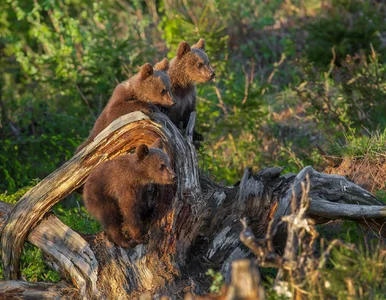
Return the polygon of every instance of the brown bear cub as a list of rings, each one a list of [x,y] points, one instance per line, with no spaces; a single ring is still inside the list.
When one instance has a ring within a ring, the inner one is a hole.
[[[171,90],[171,83],[169,77],[166,72],[168,69],[169,64],[167,59],[165,59],[156,65],[158,69],[154,70],[152,64],[147,63],[142,66],[139,73],[127,80],[119,84],[115,89],[108,103],[96,121],[92,130],[87,140],[76,149],[75,154],[87,145],[104,129],[112,122],[123,115],[136,111],[141,111],[145,113],[150,113],[153,109],[154,105],[158,105],[162,107],[169,107],[175,104]]]
[[[161,140],[158,138],[150,148],[143,144],[139,146],[133,154],[126,154],[102,163],[92,170],[84,186],[84,190],[83,194],[85,205],[89,213],[95,217],[102,225],[109,239],[116,244],[122,247],[129,247],[148,242],[148,236],[145,232],[144,223],[154,209],[154,207],[149,207],[149,203],[143,197],[143,193],[149,184],[160,184],[165,185],[175,183],[176,175],[171,168],[169,158],[162,148]],[[132,240],[126,237],[124,233],[126,231]]]
[[[205,41],[201,38],[197,43],[191,47],[187,42],[181,42],[178,47],[176,55],[170,62],[168,73],[172,86],[172,90],[176,103],[177,104],[170,108],[168,115],[172,122],[179,128],[181,123],[183,128],[187,126],[191,112],[196,111],[196,93],[197,95],[195,84],[208,82],[215,77],[215,72],[210,66],[209,60],[205,52]],[[200,134],[196,133],[196,136],[202,139]]]

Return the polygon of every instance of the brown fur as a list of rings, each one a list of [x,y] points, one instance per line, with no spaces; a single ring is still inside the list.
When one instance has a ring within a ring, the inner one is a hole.
[[[169,63],[167,59],[165,58],[160,62],[156,63],[154,66],[154,70],[168,71],[169,67]]]
[[[208,82],[213,79],[215,75],[214,70],[210,67],[210,63],[205,51],[205,43],[204,39],[200,39],[197,44],[196,44],[191,47],[188,43],[184,41],[180,43],[176,53],[176,57],[171,60],[168,72],[172,86],[172,90],[176,103],[177,104],[170,108],[168,115],[172,122],[179,127],[181,122],[184,129],[186,127],[190,117],[190,113],[196,110],[196,93],[197,95],[195,84]]]
[[[86,141],[77,148],[76,153],[82,149],[88,144],[104,129],[112,122],[123,115],[136,111],[141,111],[147,114],[152,111],[152,104],[169,107],[175,104],[172,94],[170,80],[166,72],[168,69],[168,61],[165,59],[156,65],[158,69],[154,70],[151,64],[147,63],[142,66],[139,73],[126,81],[119,84],[115,89],[108,103],[96,121],[92,130]]]
[[[116,244],[123,247],[129,247],[139,243],[148,243],[148,237],[145,233],[144,219],[148,218],[154,207],[149,207],[149,203],[143,198],[143,194],[149,184],[171,184],[175,182],[176,175],[171,168],[169,159],[165,152],[161,149],[161,142],[159,139],[149,148],[144,144],[136,148],[135,154],[127,154],[102,163],[92,170],[85,184],[83,193],[85,205],[90,214],[94,216],[102,225],[109,239]],[[134,241],[132,241],[125,237],[125,230]]]

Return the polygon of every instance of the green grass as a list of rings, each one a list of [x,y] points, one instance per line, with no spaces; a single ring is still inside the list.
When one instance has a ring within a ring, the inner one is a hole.
[[[89,215],[84,206],[80,206],[72,208],[65,208],[59,203],[53,210],[57,217],[65,224],[75,231],[82,233],[89,234],[93,234],[102,230],[100,224]]]
[[[14,193],[9,193],[6,191],[0,194],[0,201],[12,204],[16,204],[17,200],[18,202],[22,196],[34,186],[39,182],[39,179],[34,179],[30,181],[29,185],[26,186],[18,190]]]
[[[321,276],[319,282],[324,294],[317,296],[330,297],[336,297],[339,299],[346,299],[351,296],[357,299],[384,299],[386,292],[386,287],[384,284],[384,279],[386,275],[386,249],[378,243],[366,249],[361,245],[353,251],[343,248],[339,248],[334,250],[327,266],[321,272]]]
[[[368,135],[360,136],[355,135],[355,132],[347,133],[345,135],[345,142],[335,142],[335,144],[332,148],[335,154],[343,157],[358,158],[364,158],[375,159],[384,158],[386,155],[386,130],[381,131],[380,130],[373,132],[368,131]]]
[[[21,256],[21,274],[23,279],[30,282],[44,281],[47,282],[59,282],[61,278],[59,273],[49,268],[45,263],[43,258],[43,254],[41,250],[28,243],[26,243],[23,248]],[[4,280],[3,273],[2,264],[0,261],[0,280]]]

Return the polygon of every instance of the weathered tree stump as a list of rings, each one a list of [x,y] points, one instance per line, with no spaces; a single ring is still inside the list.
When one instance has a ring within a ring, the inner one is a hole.
[[[308,215],[320,223],[331,219],[342,218],[365,221],[382,232],[382,225],[385,220],[385,208],[373,195],[341,176],[322,174],[307,166],[298,174],[281,174],[282,168],[267,168],[254,175],[250,169],[246,169],[240,183],[234,186],[228,187],[215,183],[199,173],[196,153],[189,134],[187,140],[163,113],[156,113],[149,118],[138,111],[117,119],[74,157],[28,192],[14,207],[0,203],[2,256],[4,275],[7,280],[16,280],[20,278],[19,262],[21,250],[26,240],[40,248],[47,255],[49,265],[59,271],[69,287],[76,290],[79,298],[134,299],[146,291],[154,295],[168,295],[175,298],[189,292],[200,294],[207,290],[208,282],[202,275],[209,268],[221,271],[229,283],[231,278],[230,269],[232,261],[250,256],[250,250],[240,242],[239,235],[242,229],[240,218],[247,217],[249,225],[257,237],[264,237],[269,223],[277,224],[282,217],[289,214],[293,185],[295,196],[301,194],[301,182],[305,181],[308,173],[311,201]],[[139,245],[132,249],[123,249],[109,242],[103,232],[93,236],[83,236],[75,232],[48,213],[52,206],[83,184],[92,168],[101,162],[131,150],[143,143],[151,145],[157,137],[166,143],[167,152],[173,163],[178,179],[175,189],[157,190],[152,195],[164,195],[170,202],[162,204],[166,207],[163,215],[151,223],[149,229],[150,242],[146,245]],[[1,284],[18,286],[18,291],[33,289],[34,285],[17,281],[6,281]],[[278,230],[275,247],[284,246],[286,238],[285,226]],[[63,285],[50,285],[50,291],[55,291],[63,297],[68,296]],[[194,120],[192,119],[186,132],[193,132]],[[43,292],[37,283],[35,293]]]

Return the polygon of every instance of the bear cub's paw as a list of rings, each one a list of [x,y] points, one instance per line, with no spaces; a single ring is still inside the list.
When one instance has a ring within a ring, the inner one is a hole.
[[[149,236],[147,233],[143,235],[143,237],[142,235],[140,239],[136,239],[135,242],[138,244],[147,244],[149,241]]]

